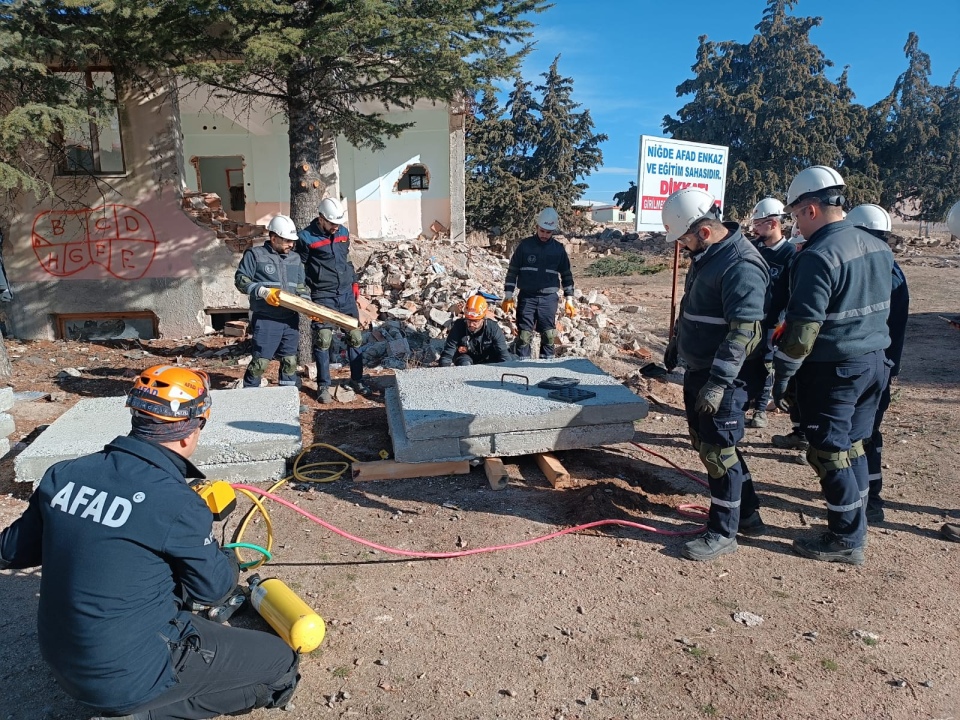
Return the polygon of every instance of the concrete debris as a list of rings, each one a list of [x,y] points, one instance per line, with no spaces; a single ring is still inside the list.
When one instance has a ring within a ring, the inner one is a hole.
[[[732,613],[732,619],[736,622],[740,623],[748,627],[754,627],[758,626],[764,622],[764,618],[756,614],[746,611]]]

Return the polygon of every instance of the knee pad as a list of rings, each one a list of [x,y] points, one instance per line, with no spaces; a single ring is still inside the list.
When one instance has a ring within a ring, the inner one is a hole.
[[[810,445],[806,453],[807,462],[813,467],[820,480],[824,479],[828,472],[834,471],[850,467],[850,460],[848,451],[840,451],[834,452],[822,450]]]
[[[533,337],[533,332],[529,330],[521,330],[518,335],[518,345],[524,347],[530,345]]]
[[[541,334],[544,344],[549,345],[554,345],[557,335],[556,329],[551,328],[551,329],[544,330]]]
[[[257,357],[252,360],[248,366],[248,372],[253,377],[260,377],[264,375],[269,365],[270,360],[262,357]]]
[[[864,444],[869,441],[859,440],[852,444],[848,452],[848,457],[851,462],[865,454]]]
[[[285,356],[281,358],[280,373],[281,375],[292,376],[296,374],[297,368],[297,356],[293,355],[294,356]]]
[[[327,350],[331,347],[333,338],[333,330],[329,328],[321,328],[314,331],[314,342],[318,349]]]
[[[735,446],[727,447],[723,447],[708,443],[700,442],[699,455],[710,477],[714,479],[718,479],[722,477],[738,462],[738,458]]]
[[[691,442],[693,448],[699,452],[701,445],[699,435],[696,431],[691,428],[688,428],[690,438]]]
[[[353,329],[348,333],[347,338],[347,345],[352,348],[357,348],[361,346],[362,342],[362,333],[360,329]]]

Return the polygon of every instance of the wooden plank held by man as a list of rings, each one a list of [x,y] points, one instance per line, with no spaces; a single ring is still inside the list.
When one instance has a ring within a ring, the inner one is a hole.
[[[359,321],[355,318],[349,316],[282,290],[276,290],[276,304],[308,316],[319,321],[336,325],[346,330],[351,330],[359,327]],[[267,303],[273,304],[269,297]]]

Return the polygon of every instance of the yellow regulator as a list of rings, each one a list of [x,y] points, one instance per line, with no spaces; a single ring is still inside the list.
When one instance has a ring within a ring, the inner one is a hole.
[[[249,578],[251,603],[256,610],[291,648],[301,653],[308,653],[319,647],[325,637],[325,624],[322,618],[297,596],[288,586],[278,579],[270,578],[262,580],[255,574]]]

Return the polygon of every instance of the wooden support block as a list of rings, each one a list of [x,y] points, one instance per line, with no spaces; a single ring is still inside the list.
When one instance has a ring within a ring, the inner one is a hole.
[[[572,482],[569,474],[557,458],[553,455],[549,453],[542,453],[534,456],[539,467],[554,488],[562,488],[571,487],[577,484]]]
[[[248,325],[247,321],[239,320],[235,321],[226,321],[223,332],[224,336],[243,337],[246,335]]]
[[[404,479],[424,477],[432,477],[456,474],[466,474],[471,471],[469,460],[425,463],[403,463],[391,460],[382,461],[360,462],[352,464],[353,479],[358,482],[362,481]]]
[[[494,490],[500,490],[506,487],[508,480],[508,475],[504,463],[499,458],[492,457],[484,459],[484,469],[491,488]]]
[[[355,318],[338,312],[331,309],[282,290],[279,290],[279,302],[281,306],[312,317],[316,317],[322,320],[336,325],[344,329],[350,330],[359,328],[359,321]]]

